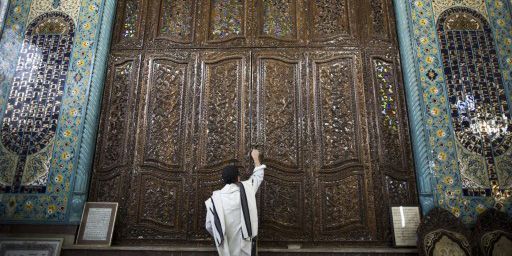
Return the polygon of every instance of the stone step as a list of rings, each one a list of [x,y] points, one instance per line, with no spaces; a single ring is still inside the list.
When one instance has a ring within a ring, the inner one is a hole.
[[[183,247],[161,246],[119,246],[105,247],[83,246],[73,245],[64,247],[61,255],[64,256],[212,256],[217,255],[215,248],[211,247]],[[417,248],[401,248],[379,247],[343,247],[341,248],[305,248],[297,249],[275,248],[259,248],[259,256],[290,256],[294,255],[305,256],[313,255],[326,256],[339,256],[343,255],[360,256],[372,256],[376,255],[383,256],[400,255],[398,256],[417,255]]]

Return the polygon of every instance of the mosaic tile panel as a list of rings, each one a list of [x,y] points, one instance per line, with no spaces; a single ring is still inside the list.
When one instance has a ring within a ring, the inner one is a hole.
[[[138,30],[137,26],[137,22],[139,18],[139,1],[137,0],[127,0],[126,2],[125,0],[124,13],[124,20],[122,28],[121,35],[124,38],[135,38],[137,35]]]
[[[286,38],[284,39],[292,38],[292,39],[296,37],[297,30],[296,25],[296,0],[264,0],[262,4],[263,17],[263,21],[262,34],[268,36],[278,38]]]
[[[469,6],[475,12],[488,21],[492,39],[486,40],[484,35],[485,46],[493,40],[495,47],[494,54],[500,65],[500,75],[494,73],[496,62],[491,61],[491,55],[483,67],[484,71],[474,72],[478,79],[489,79],[481,75],[491,70],[493,79],[501,77],[503,87],[508,94],[512,83],[510,73],[512,66],[510,48],[512,34],[510,10],[501,0],[484,0],[485,7],[471,5],[476,1],[467,1],[461,0],[447,2],[439,9],[440,1],[422,0],[415,0],[404,4],[395,1],[395,5],[399,7],[397,16],[402,16],[402,11],[406,13],[409,31],[399,31],[402,36],[410,32],[411,45],[401,45],[401,52],[413,57],[403,64],[406,71],[407,83],[417,78],[418,83],[406,86],[417,86],[421,94],[419,98],[409,98],[410,105],[419,104],[421,108],[416,108],[414,113],[410,113],[412,127],[420,127],[416,134],[422,136],[415,138],[415,151],[427,153],[416,158],[416,166],[426,166],[427,169],[418,174],[418,184],[433,184],[431,198],[421,201],[427,204],[432,199],[436,205],[446,208],[467,223],[474,223],[478,214],[497,203],[512,214],[511,200],[504,191],[504,185],[509,183],[508,174],[511,168],[497,169],[506,164],[505,156],[510,156],[510,149],[506,152],[500,152],[501,156],[494,156],[496,175],[492,176],[490,172],[473,173],[477,178],[489,182],[489,177],[495,178],[499,181],[497,186],[491,186],[490,196],[464,196],[463,186],[470,187],[469,183],[463,184],[465,168],[483,166],[488,170],[486,159],[493,156],[483,155],[467,149],[465,145],[457,138],[461,136],[460,128],[464,125],[456,120],[463,120],[463,115],[453,116],[452,98],[450,98],[450,84],[456,74],[451,70],[445,70],[441,41],[437,31],[437,16],[443,11],[452,7]],[[486,85],[487,95],[481,99],[487,104],[474,105],[494,109],[497,99],[502,107],[506,101],[510,102],[510,95],[505,95],[506,99],[500,98],[499,87],[494,80],[493,85]],[[471,110],[474,99],[456,93],[461,101],[461,105]],[[462,45],[462,49],[456,49],[465,54],[465,42],[471,38],[469,31],[458,38]],[[467,64],[475,64],[472,60],[457,66],[467,68]],[[468,82],[461,77],[456,77],[460,85]],[[501,114],[509,111],[501,108],[497,113],[504,119]],[[460,60],[461,56],[455,52],[453,60]],[[490,146],[492,151],[492,139],[487,141],[481,140]],[[463,92],[465,87],[459,86],[457,90]],[[452,27],[460,27],[460,24],[452,23]],[[478,120],[486,120],[490,117],[484,116]],[[447,44],[458,44],[455,40]],[[507,176],[500,182],[500,176]],[[416,120],[425,120],[419,124]],[[448,55],[451,63],[453,57]],[[471,83],[470,89],[476,85]],[[457,92],[452,89],[452,94]],[[454,36],[459,32],[453,32]],[[411,78],[412,73],[415,77]]]
[[[29,157],[51,146],[57,127],[62,101],[67,72],[69,67],[71,50],[74,34],[74,24],[70,17],[63,13],[53,12],[41,15],[28,26],[18,60],[16,71],[8,98],[3,118],[1,132],[1,142],[7,151],[1,157],[13,158],[8,154],[13,154],[17,156],[15,176],[10,185],[0,187],[0,192],[19,193],[32,192],[45,193],[49,165],[42,165],[44,171],[23,182],[25,166]],[[0,169],[7,169],[3,165]]]
[[[65,82],[58,76],[50,78],[65,84],[62,94],[60,111],[51,127],[56,127],[53,139],[47,142],[53,149],[47,146],[31,157],[27,157],[24,172],[24,177],[20,182],[29,185],[46,183],[46,193],[0,193],[0,223],[70,223],[70,215],[75,216],[71,223],[77,223],[76,212],[80,216],[85,198],[74,193],[76,189],[87,184],[87,177],[78,176],[77,171],[82,164],[88,164],[81,161],[83,155],[90,151],[95,143],[85,144],[80,143],[88,136],[83,133],[85,115],[98,101],[99,90],[89,91],[92,79],[98,77],[93,71],[92,67],[99,67],[103,63],[95,63],[95,53],[101,49],[100,44],[109,45],[109,37],[99,37],[100,27],[105,26],[101,22],[103,18],[104,5],[113,6],[112,0],[82,0],[77,3],[81,14],[72,22],[76,28],[71,52],[69,56],[69,68],[67,73],[61,74]],[[20,0],[12,0],[10,6],[5,24],[4,36],[0,42],[0,80],[1,87],[0,100],[0,118],[9,117],[5,114],[8,109],[10,93],[17,71],[17,60],[24,54],[22,50],[27,27],[34,21],[29,19],[30,7],[40,1]],[[4,166],[12,166],[0,175],[2,180],[12,175],[17,169],[12,167],[19,160],[14,157],[7,157],[6,151],[11,152],[7,147],[0,147],[0,163]],[[59,12],[63,13],[72,18],[74,9],[66,5],[76,1],[60,1]],[[49,166],[47,178],[40,179],[39,166]],[[109,18],[104,18],[110,23],[114,19],[111,10],[107,12]],[[61,29],[60,26],[46,26],[41,32],[47,29]],[[55,54],[53,48],[48,54]],[[49,2],[53,9],[53,1],[49,1]],[[45,11],[43,15],[49,15]]]
[[[398,126],[397,113],[398,109],[397,104],[397,99],[395,98],[396,90],[394,82],[394,69],[392,64],[378,59],[374,61],[375,74],[379,88],[378,94],[381,109],[380,110],[385,126],[385,130],[393,134],[397,134],[398,130]]]
[[[243,24],[245,15],[244,13],[245,5],[244,0],[211,0],[210,13],[210,24],[209,39],[216,40],[220,40],[242,36],[244,33],[244,24]]]
[[[456,7],[446,10],[440,17],[437,23],[440,46],[453,125],[456,138],[465,149],[485,158],[485,166],[488,173],[488,182],[481,181],[474,176],[472,171],[465,174],[464,170],[473,170],[469,168],[461,170],[463,194],[467,196],[483,195],[491,197],[491,190],[493,186],[499,186],[496,168],[495,158],[503,154],[509,149],[511,142],[510,114],[495,47],[491,29],[485,18],[475,11],[462,7]],[[464,161],[459,155],[460,163],[464,165]]]

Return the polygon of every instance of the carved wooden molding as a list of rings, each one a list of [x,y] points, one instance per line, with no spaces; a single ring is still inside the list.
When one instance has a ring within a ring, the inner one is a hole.
[[[472,253],[470,242],[470,232],[461,221],[448,211],[442,208],[434,208],[425,216],[423,218],[418,229],[418,247],[420,255],[432,255],[438,242],[445,237],[446,237],[452,242],[457,244],[467,255],[471,255]]]
[[[477,222],[473,232],[473,237],[472,241],[475,255],[493,255],[493,250],[495,245],[501,238],[503,236],[510,241],[512,241],[512,219],[505,213],[492,208],[485,211],[478,216]],[[495,254],[500,252],[494,252]]]

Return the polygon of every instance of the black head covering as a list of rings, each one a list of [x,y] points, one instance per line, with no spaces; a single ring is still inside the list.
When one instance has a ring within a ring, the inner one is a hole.
[[[228,166],[227,166],[223,169],[222,178],[225,184],[230,184],[238,182],[239,172],[238,168],[236,166],[230,165]]]

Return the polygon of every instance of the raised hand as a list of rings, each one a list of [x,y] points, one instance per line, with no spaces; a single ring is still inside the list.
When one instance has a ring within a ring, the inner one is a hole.
[[[261,165],[261,154],[259,150],[255,149],[254,148],[251,152],[251,156],[254,162],[255,166],[257,166]]]

